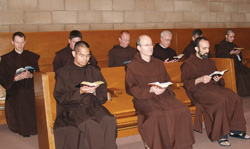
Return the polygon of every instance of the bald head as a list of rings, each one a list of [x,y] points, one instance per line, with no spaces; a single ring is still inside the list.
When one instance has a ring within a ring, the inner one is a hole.
[[[150,61],[151,57],[153,53],[153,46],[152,39],[147,35],[141,35],[137,40],[137,48],[140,52],[141,58],[146,61]]]
[[[138,37],[137,42],[137,47],[139,45],[140,46],[142,41],[147,40],[145,39],[150,39],[152,41],[150,37],[147,35],[142,35]]]
[[[233,43],[233,42],[235,38],[235,34],[233,30],[232,29],[228,29],[230,30],[227,30],[225,37],[225,40],[231,43]]]

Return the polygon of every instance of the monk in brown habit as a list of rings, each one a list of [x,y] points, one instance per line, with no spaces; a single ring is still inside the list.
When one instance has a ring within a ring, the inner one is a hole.
[[[57,52],[56,53],[55,57],[53,61],[53,70],[55,71],[64,66],[71,60],[74,58],[72,54],[73,48],[74,50],[75,43],[82,40],[82,36],[81,32],[77,30],[73,30],[72,32],[71,30],[69,37],[69,41],[68,45],[64,48]],[[93,55],[92,55],[89,61],[89,64],[97,66],[97,61]]]
[[[6,54],[1,57],[0,68],[0,82],[2,86],[6,89],[6,95],[5,108],[7,124],[10,130],[19,134],[25,137],[30,137],[28,136],[37,134],[36,116],[35,103],[34,89],[33,76],[32,71],[39,71],[38,61],[40,56],[34,53],[23,49],[26,43],[26,39],[25,35],[21,32],[15,32],[12,37],[12,42],[14,49],[10,52]],[[27,69],[20,70],[19,68],[26,68]],[[17,71],[18,68],[20,71]],[[25,66],[32,66],[28,67]]]
[[[57,115],[54,126],[55,143],[57,149],[117,149],[116,140],[116,120],[103,105],[107,100],[107,86],[105,80],[102,75],[99,68],[95,66],[87,64],[91,56],[89,48],[87,43],[83,41],[80,41],[75,44],[75,49],[72,53],[74,57],[74,60],[69,62],[67,65],[56,71],[56,82],[54,92],[54,96],[57,102]],[[98,81],[102,81],[105,83],[98,86],[76,86],[83,81],[94,82]]]
[[[134,97],[133,101],[136,112],[138,116],[138,127],[140,134],[150,149],[184,149],[192,148],[192,144],[194,143],[194,137],[193,133],[192,126],[191,114],[188,107],[180,101],[174,97],[175,95],[170,86],[166,88],[161,88],[154,86],[150,86],[147,84],[154,82],[158,82],[162,83],[171,81],[171,80],[166,70],[163,62],[153,57],[152,58],[153,50],[153,46],[152,41],[150,37],[146,35],[143,35],[138,38],[137,43],[137,48],[140,52],[135,55],[135,59],[128,64],[126,68],[126,92]]]
[[[172,33],[169,31],[163,31],[160,36],[162,37],[160,38],[161,42],[156,44],[154,48],[153,55],[156,58],[161,60],[166,63],[179,62],[177,61],[179,60],[172,57],[177,56],[176,51],[174,49],[170,48],[170,45],[172,41]]]
[[[224,87],[225,83],[222,77],[217,75],[213,77],[208,75],[212,73],[217,70],[214,61],[208,58],[209,49],[210,47],[209,43],[207,39],[203,37],[200,37],[195,40],[195,45],[196,55],[190,55],[190,58],[188,59],[182,64],[181,69],[182,73],[181,78],[184,83],[184,87],[187,93],[191,97],[192,101],[198,108],[202,107],[204,111],[204,120],[208,137],[212,141],[217,141],[222,146],[229,146],[231,145],[228,139],[228,133],[231,137],[235,137],[243,139],[249,139],[249,137],[246,133],[246,122],[244,117],[242,101],[241,97],[236,94],[231,90]],[[195,124],[194,129],[200,132],[202,131],[201,124]],[[200,114],[197,111],[196,114]]]
[[[112,49],[109,51],[108,58],[108,66],[111,67],[125,66],[127,64],[134,58],[134,56],[137,52],[137,50],[129,45],[130,43],[130,35],[129,31],[124,30],[120,32],[119,40],[120,44],[118,45],[114,45]]]
[[[183,52],[185,60],[186,59],[188,59],[192,53],[193,54],[195,55],[194,44],[195,39],[199,37],[202,37],[203,36],[203,32],[199,29],[195,29],[194,31],[193,29],[192,36],[192,40],[191,40],[189,45],[185,48]]]
[[[222,43],[220,43],[215,46],[216,56],[216,57],[227,58],[233,58],[234,60],[235,71],[236,77],[237,93],[241,96],[250,96],[250,68],[249,68],[242,63],[243,58],[240,50],[234,49],[238,47],[238,46],[233,43],[235,36],[235,34],[233,30],[230,29],[226,31],[225,39],[220,42]]]

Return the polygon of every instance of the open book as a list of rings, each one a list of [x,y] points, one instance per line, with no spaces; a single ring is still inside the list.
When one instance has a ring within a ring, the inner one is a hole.
[[[245,48],[234,47],[234,51],[239,50],[240,50],[240,51],[244,49]]]
[[[225,72],[229,71],[228,70],[225,70],[221,71],[215,71],[208,76],[213,77],[217,75],[219,76],[223,76]]]
[[[184,55],[185,54],[181,54],[177,56],[173,56],[174,59],[181,59]]]
[[[168,86],[174,84],[171,82],[165,82],[161,83],[157,82],[153,82],[148,84],[150,86],[156,86],[160,88],[167,88]]]
[[[22,68],[24,67],[19,68],[16,70],[16,74],[17,74],[21,73],[25,71],[30,71],[28,72],[34,73],[32,72],[36,70],[31,66],[25,66],[27,67]]]
[[[95,87],[100,85],[105,83],[103,81],[99,81],[93,82],[84,81],[79,84],[74,87],[76,87],[81,88],[79,87],[86,86]]]

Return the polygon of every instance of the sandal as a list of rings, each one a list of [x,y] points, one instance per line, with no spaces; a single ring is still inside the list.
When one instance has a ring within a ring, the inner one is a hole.
[[[228,139],[223,139],[223,138],[217,141],[218,142],[220,146],[227,147],[231,146],[231,144]]]
[[[229,136],[233,137],[247,140],[250,139],[249,135],[247,138],[246,136],[247,134],[245,132],[240,134],[236,134],[231,132],[230,131]]]

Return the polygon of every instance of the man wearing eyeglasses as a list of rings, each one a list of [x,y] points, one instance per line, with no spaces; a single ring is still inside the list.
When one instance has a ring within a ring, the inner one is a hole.
[[[169,31],[165,31],[161,32],[161,39],[160,37],[161,42],[156,44],[154,48],[153,56],[156,58],[160,59],[161,60],[165,62],[163,63],[168,63],[179,62],[177,61],[179,60],[172,57],[177,56],[176,51],[174,49],[170,48],[170,46],[172,39],[172,33]]]
[[[179,149],[183,148],[187,149],[191,149],[194,142],[194,136],[192,128],[192,123],[190,111],[186,105],[179,100],[174,97],[175,95],[170,86],[163,88],[155,86],[150,86],[147,84],[154,82],[170,82],[171,80],[166,70],[163,62],[153,57],[152,58],[153,50],[153,46],[152,41],[150,37],[146,35],[141,35],[137,40],[137,48],[140,52],[135,55],[135,57],[126,67],[126,75],[125,79],[126,83],[126,89],[127,93],[134,97],[133,102],[136,112],[138,116],[138,128],[140,133],[147,145],[151,149],[163,149],[172,148]]]
[[[112,49],[109,51],[108,58],[108,66],[110,67],[114,67],[123,66],[129,63],[134,57],[134,56],[137,52],[137,50],[129,45],[130,43],[130,35],[129,31],[124,30],[120,32],[119,40],[120,44],[118,45],[114,45]]]
[[[100,71],[97,67],[87,64],[91,56],[89,47],[87,43],[83,41],[80,41],[75,44],[74,52],[73,50],[72,53],[74,60],[69,62],[69,63],[60,69],[56,71],[56,82],[54,92],[54,96],[57,102],[57,115],[54,126],[55,142],[57,149],[117,149],[115,134],[116,130],[116,120],[103,105],[107,100],[107,84]],[[77,85],[82,82],[85,81],[92,82],[101,81],[105,84],[95,86],[81,85]]]

